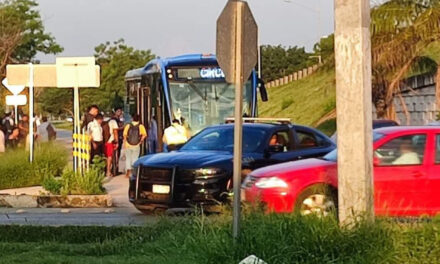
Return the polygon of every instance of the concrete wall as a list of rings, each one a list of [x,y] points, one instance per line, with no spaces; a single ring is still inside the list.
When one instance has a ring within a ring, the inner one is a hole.
[[[410,125],[425,125],[436,120],[437,111],[436,107],[435,86],[435,79],[433,75],[424,75],[410,78],[401,86],[402,94],[404,101],[410,115]],[[399,98],[395,98],[395,107],[397,120],[402,126],[407,124],[406,116],[405,114]]]

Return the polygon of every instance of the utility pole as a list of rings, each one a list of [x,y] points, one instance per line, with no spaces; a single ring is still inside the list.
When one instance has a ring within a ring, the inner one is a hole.
[[[372,142],[372,111],[371,62],[370,19],[370,11],[369,0],[335,0],[335,47],[337,103],[338,159],[338,174],[339,218],[342,225],[354,223],[358,217],[365,217],[367,221],[374,221],[373,187]]]

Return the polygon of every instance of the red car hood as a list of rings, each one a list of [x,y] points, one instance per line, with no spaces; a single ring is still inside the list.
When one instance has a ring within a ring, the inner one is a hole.
[[[302,160],[283,163],[266,167],[256,170],[252,172],[252,176],[257,177],[266,177],[278,175],[290,174],[301,171],[313,169],[318,169],[320,168],[336,166],[336,162],[324,160],[325,159],[317,159],[314,158]]]

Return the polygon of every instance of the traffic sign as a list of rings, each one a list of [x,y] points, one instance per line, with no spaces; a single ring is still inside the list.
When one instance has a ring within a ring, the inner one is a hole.
[[[8,82],[7,78],[4,78],[2,82],[2,83],[6,89],[7,88],[13,95],[17,95],[19,94],[24,90],[25,86],[23,85],[10,85]]]
[[[242,57],[241,69],[242,75],[241,77],[243,83],[247,80],[258,62],[258,27],[247,2],[239,0],[230,0],[227,4],[217,21],[217,61],[225,74],[227,82],[234,83],[236,78],[236,62],[238,55]],[[237,46],[237,40],[240,40],[241,45]]]
[[[6,105],[13,106],[19,106],[26,105],[27,103],[27,99],[26,95],[7,95],[6,98]]]
[[[239,0],[230,0],[227,4],[217,21],[217,60],[225,75],[227,82],[235,84],[234,143],[233,174],[233,191],[234,195],[233,206],[233,237],[237,239],[240,228],[241,201],[240,197],[242,172],[242,139],[243,121],[242,117],[243,113],[243,89],[244,81],[248,79],[258,60],[258,45],[257,41],[258,37],[258,28],[247,2]]]

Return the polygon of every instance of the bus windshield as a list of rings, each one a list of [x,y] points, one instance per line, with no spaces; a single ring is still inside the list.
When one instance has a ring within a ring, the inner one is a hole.
[[[200,80],[188,78],[187,80],[169,80],[172,110],[175,117],[181,116],[193,135],[209,125],[224,123],[226,117],[232,117],[234,113],[235,87],[225,82],[225,79]],[[243,108],[243,114],[250,116],[250,112],[252,99],[252,85],[250,80],[244,85]]]

